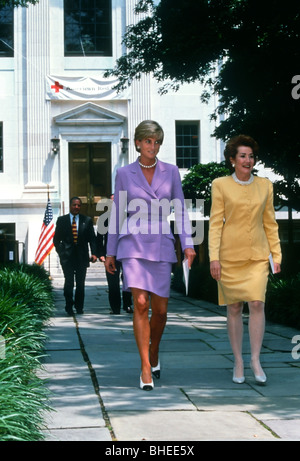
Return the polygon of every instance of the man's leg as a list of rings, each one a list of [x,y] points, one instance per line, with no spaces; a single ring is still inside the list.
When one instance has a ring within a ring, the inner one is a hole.
[[[76,268],[75,275],[76,284],[75,297],[75,306],[77,313],[83,313],[84,306],[85,288],[85,283],[87,268],[82,266]]]
[[[116,271],[113,275],[106,272],[106,274],[108,285],[108,293],[109,303],[113,313],[116,314],[120,314],[121,303],[120,286],[120,282],[119,278],[120,272],[120,264],[117,260],[116,263]]]
[[[63,271],[65,280],[64,283],[64,295],[66,303],[65,308],[66,312],[69,314],[73,314],[72,305],[73,307],[73,300],[74,278],[74,268],[72,264],[68,264],[63,266],[62,267]]]
[[[132,296],[131,291],[126,291],[122,290],[122,296],[123,310],[127,312],[128,313],[133,313],[132,304]],[[123,270],[121,265],[121,275],[122,285],[123,283]]]
[[[123,291],[122,290],[122,294],[123,310],[126,311],[127,313],[131,313],[133,312],[132,305],[132,297],[131,292]]]

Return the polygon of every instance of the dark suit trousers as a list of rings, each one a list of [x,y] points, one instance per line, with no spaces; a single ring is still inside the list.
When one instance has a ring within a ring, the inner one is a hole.
[[[120,262],[116,260],[116,271],[113,275],[107,272],[106,273],[107,280],[108,284],[108,291],[109,303],[113,313],[120,314],[121,305],[120,282],[120,275],[122,266]],[[122,291],[122,295],[123,307],[124,308],[131,306],[132,302],[131,296],[131,292]]]
[[[65,279],[64,288],[64,294],[66,302],[66,310],[72,310],[73,298],[74,282],[76,283],[75,296],[75,308],[79,311],[83,310],[84,305],[85,289],[85,282],[87,267],[79,264],[75,261],[72,261],[62,267],[64,274]]]

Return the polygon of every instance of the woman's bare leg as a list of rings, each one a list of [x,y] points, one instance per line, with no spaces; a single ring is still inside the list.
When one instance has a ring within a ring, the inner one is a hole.
[[[135,288],[131,288],[132,293],[134,305],[133,321],[133,325],[134,333],[136,341],[140,356],[141,362],[142,381],[145,383],[149,383],[152,381],[151,368],[149,357],[150,330],[149,313],[150,301],[149,294],[147,291]]]
[[[265,329],[265,322],[264,303],[261,301],[253,301],[248,303],[249,307],[249,323],[248,325],[250,341],[251,351],[251,363],[254,374],[262,377],[264,373],[260,364],[260,355]]]
[[[134,304],[133,325],[135,337],[141,360],[142,381],[145,383],[149,383],[152,381],[151,366],[156,366],[158,361],[159,346],[166,322],[167,318],[167,314],[168,298],[163,298],[155,294],[151,294],[151,308],[152,312],[150,321],[149,318],[150,296],[147,291],[135,288],[132,288],[132,292]],[[151,351],[149,351],[150,347],[150,341],[151,343]],[[151,357],[149,357],[149,352],[151,353]]]
[[[151,342],[150,351],[150,362],[152,367],[157,366],[159,358],[159,347],[161,339],[167,320],[167,316],[168,298],[162,297],[151,293],[151,305],[152,313],[150,321],[150,338]]]
[[[233,304],[227,306],[227,328],[230,341],[235,361],[235,376],[239,378],[244,377],[244,368],[242,354],[243,332],[243,322],[242,318],[243,304],[244,303],[241,302]]]

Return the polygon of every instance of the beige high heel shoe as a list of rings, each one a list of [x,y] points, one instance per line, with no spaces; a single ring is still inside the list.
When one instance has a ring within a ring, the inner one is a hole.
[[[245,377],[243,376],[241,377],[237,377],[235,373],[235,368],[234,366],[233,373],[233,379],[232,377],[233,382],[237,384],[241,384],[245,382]]]
[[[267,378],[265,374],[262,369],[262,374],[260,375],[255,374],[255,372],[253,367],[252,360],[250,363],[250,367],[254,375],[255,379],[256,382],[260,384],[265,384],[267,380]]]

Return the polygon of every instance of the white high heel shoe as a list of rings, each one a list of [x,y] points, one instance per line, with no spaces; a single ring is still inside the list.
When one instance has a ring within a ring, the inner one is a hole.
[[[153,380],[152,379],[150,383],[144,383],[142,380],[142,373],[140,376],[140,389],[145,390],[143,391],[148,391],[153,390],[154,386]]]
[[[232,377],[233,382],[237,384],[241,384],[245,382],[245,377],[243,376],[241,377],[237,377],[235,373],[235,368],[234,366],[233,373],[233,379]]]
[[[156,367],[151,367],[152,374],[156,377],[154,378],[160,379],[160,360],[158,360],[158,363]]]
[[[262,369],[262,374],[258,375],[259,374],[255,374],[254,368],[251,360],[250,365],[250,367],[254,375],[255,379],[256,382],[260,384],[265,384],[267,380],[267,378],[265,374]]]

